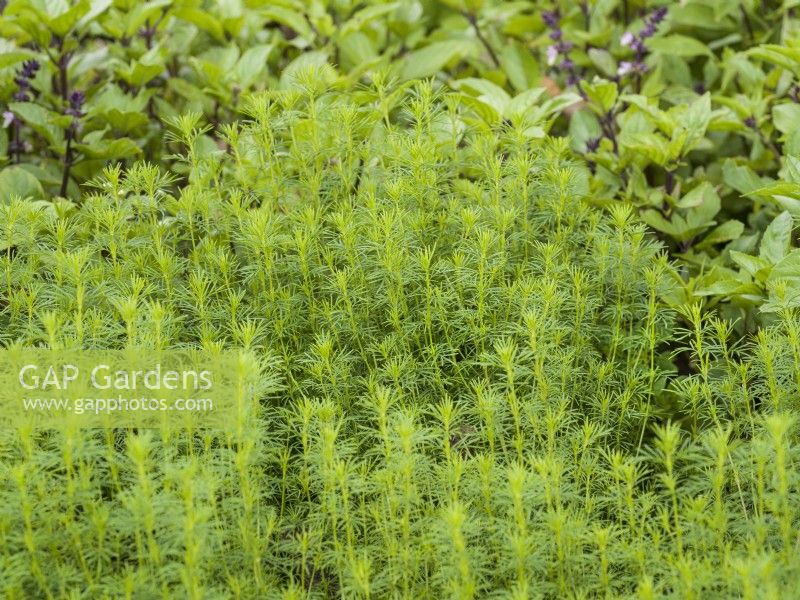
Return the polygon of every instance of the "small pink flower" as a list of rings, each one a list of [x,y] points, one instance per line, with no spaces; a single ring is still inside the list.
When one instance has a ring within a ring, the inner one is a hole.
[[[6,111],[2,113],[3,118],[3,128],[7,128],[14,122],[15,116],[13,112],[9,111]]]
[[[554,65],[558,57],[559,53],[557,48],[553,45],[548,47],[546,52],[547,56],[547,64],[550,66]]]
[[[623,76],[628,74],[633,71],[633,63],[626,61],[622,61],[619,65],[617,72],[618,76]]]
[[[627,31],[621,36],[620,41],[620,43],[624,46],[630,46],[634,40],[634,36],[631,32]]]

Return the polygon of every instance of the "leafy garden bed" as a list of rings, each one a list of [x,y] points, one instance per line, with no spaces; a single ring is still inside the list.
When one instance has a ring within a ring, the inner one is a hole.
[[[793,227],[800,205],[797,19],[793,2],[565,2],[560,6],[528,2],[41,2],[0,2],[0,108],[0,337],[5,348],[243,348],[258,355],[262,373],[251,411],[225,429],[0,429],[0,585],[9,598],[50,597],[373,597],[788,597],[798,585],[797,417],[800,401],[800,256]]]

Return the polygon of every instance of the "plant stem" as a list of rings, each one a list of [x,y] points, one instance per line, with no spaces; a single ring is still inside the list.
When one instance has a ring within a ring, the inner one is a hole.
[[[73,160],[72,148],[71,145],[73,137],[73,131],[71,125],[66,134],[66,148],[64,160],[64,166],[60,192],[60,196],[66,197],[66,193],[69,179],[69,176]]]
[[[672,194],[674,187],[674,171],[669,169],[666,173],[665,189],[668,195]]]
[[[613,114],[613,108],[600,120],[601,124],[601,128],[607,137],[612,141],[614,154],[618,155],[619,153],[618,144],[615,129],[614,112]]]
[[[20,130],[20,124],[15,116],[13,127],[14,150],[15,158],[15,163],[19,164],[21,160]]]
[[[500,63],[499,59],[494,50],[482,32],[478,24],[476,14],[465,12],[464,15],[472,26],[479,40],[486,49],[495,67],[499,67]]]
[[[65,102],[68,100],[68,72],[69,54],[62,53],[59,58],[58,62],[60,95]],[[63,41],[62,46],[63,48]]]

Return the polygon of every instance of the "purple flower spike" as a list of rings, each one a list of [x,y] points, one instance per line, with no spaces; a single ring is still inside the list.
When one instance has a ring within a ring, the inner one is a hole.
[[[32,79],[40,67],[40,63],[33,59],[23,62],[22,68],[20,76],[26,79]]]
[[[641,39],[634,37],[634,38],[630,45],[631,49],[635,51],[638,54],[643,54],[647,51],[647,47]]]
[[[661,22],[666,16],[668,12],[668,9],[665,5],[664,7],[660,7],[656,9],[653,13],[651,17],[652,21],[657,24]]]
[[[552,28],[556,28],[559,24],[560,16],[558,9],[551,11],[542,11],[541,15],[544,22],[548,27]]]
[[[78,111],[82,107],[85,101],[85,94],[80,91],[73,91],[69,98],[70,106]]]
[[[661,7],[652,12],[645,20],[646,25],[640,32],[640,38],[645,39],[651,37],[656,33],[658,25],[663,21],[667,14],[668,10],[666,7]]]
[[[73,122],[73,126],[77,126],[77,119],[85,115],[81,110],[85,101],[85,96],[83,92],[79,91],[75,91],[70,94],[68,101],[69,101],[69,107],[65,110],[65,114],[69,115],[75,118],[75,122]]]
[[[13,100],[19,102],[27,102],[31,99],[27,93],[31,88],[31,80],[40,68],[40,63],[34,59],[25,61],[14,79],[15,83],[19,89],[12,96]]]
[[[554,43],[546,48],[546,61],[549,66],[556,66],[556,70],[564,71],[567,78],[567,85],[575,85],[579,83],[580,78],[576,70],[576,66],[574,62],[568,55],[573,48],[574,44],[563,39],[563,32],[559,24],[561,16],[557,8],[550,11],[542,11],[541,16],[543,21],[550,30],[549,37]],[[559,64],[559,58],[563,59]]]
[[[642,39],[651,37],[655,34],[656,30],[656,24],[651,22],[646,25],[641,31],[640,35]]]
[[[564,54],[568,53],[572,49],[574,45],[570,42],[566,41],[562,41],[556,44],[556,48],[559,53]]]

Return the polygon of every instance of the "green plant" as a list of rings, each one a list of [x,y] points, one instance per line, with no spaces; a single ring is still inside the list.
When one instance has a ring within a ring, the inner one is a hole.
[[[313,70],[299,73],[291,89],[245,97],[245,118],[228,131],[228,150],[196,151],[204,129],[198,115],[172,121],[182,184],[149,165],[107,169],[80,204],[13,201],[2,206],[4,245],[3,331],[13,343],[95,347],[239,346],[257,350],[266,363],[255,414],[223,431],[3,431],[1,536],[7,596],[131,595],[375,597],[425,595],[486,596],[642,595],[723,596],[795,589],[798,573],[791,558],[796,539],[794,413],[800,378],[796,359],[779,352],[787,340],[796,347],[795,309],[787,308],[747,346],[729,344],[730,329],[695,307],[683,317],[693,324],[684,339],[663,299],[676,292],[675,269],[625,204],[604,212],[585,201],[586,177],[563,140],[531,138],[524,120],[493,131],[473,121],[470,103],[454,103],[427,83],[413,85],[386,119],[381,82],[352,94]]]
[[[148,429],[0,428],[0,586],[7,597],[351,598],[788,597],[798,586],[797,414],[800,395],[797,218],[799,211],[796,6],[772,2],[525,2],[402,0],[395,2],[48,2],[0,0],[0,162],[0,342],[4,348],[135,349],[144,354],[179,348],[245,349],[259,382],[240,399],[246,408],[222,428]]]

